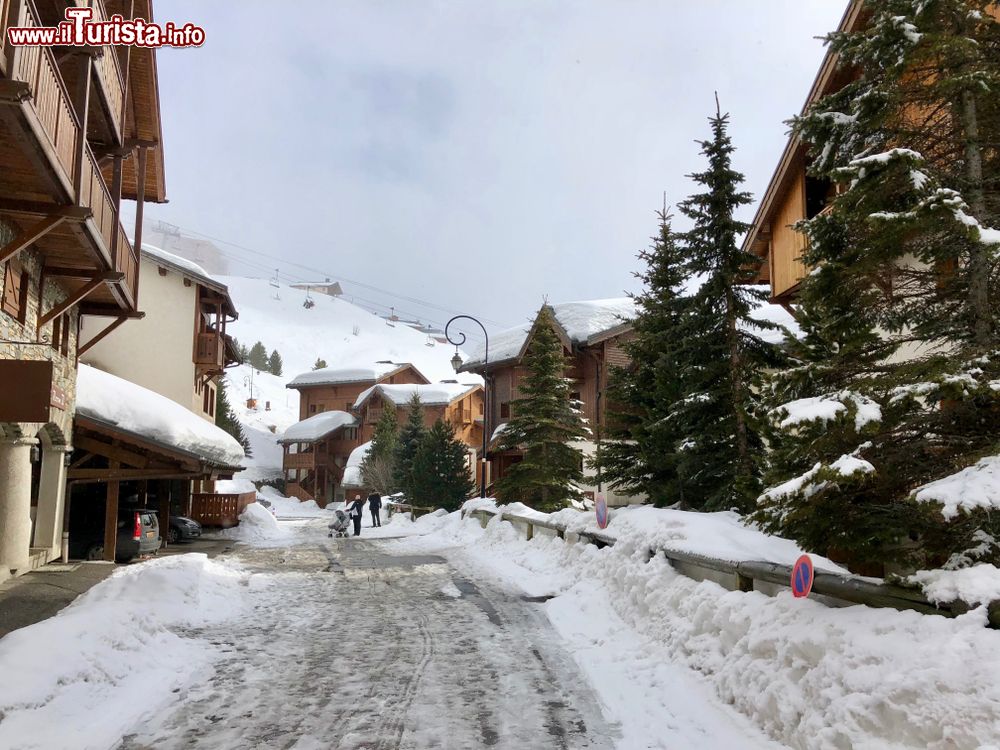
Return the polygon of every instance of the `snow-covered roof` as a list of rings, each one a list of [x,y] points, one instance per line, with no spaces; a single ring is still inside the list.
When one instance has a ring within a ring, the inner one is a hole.
[[[350,383],[375,382],[409,365],[405,363],[385,362],[377,362],[369,366],[328,367],[299,374],[288,383],[286,387],[291,388],[316,385],[333,385]]]
[[[353,415],[343,411],[333,410],[314,415],[287,428],[278,443],[309,443],[318,441],[342,428],[356,425],[357,421]]]
[[[179,272],[195,279],[200,283],[228,297],[231,309],[231,314],[235,315],[235,307],[232,303],[227,286],[213,277],[201,266],[189,260],[147,243],[142,243],[141,253],[159,264],[170,267]]]
[[[371,447],[371,440],[359,446],[352,451],[345,466],[342,482],[343,487],[363,487],[363,482],[361,471],[361,466]]]
[[[481,386],[473,384],[447,383],[443,382],[435,384],[378,384],[362,392],[355,401],[354,408],[358,409],[373,395],[377,392],[397,406],[403,406],[410,402],[414,394],[418,395],[422,404],[426,406],[448,405],[476,390],[481,390]]]
[[[635,315],[635,304],[630,297],[560,303],[550,306],[556,321],[573,344],[584,345],[594,338],[622,326]],[[490,338],[489,363],[497,363],[515,359],[520,355],[533,324],[529,323],[495,333]],[[463,369],[483,364],[486,346],[481,346],[472,352]]]
[[[84,364],[79,364],[76,413],[122,430],[192,455],[207,463],[217,466],[239,467],[245,457],[243,449],[237,441],[226,432],[168,398],[126,380]]]

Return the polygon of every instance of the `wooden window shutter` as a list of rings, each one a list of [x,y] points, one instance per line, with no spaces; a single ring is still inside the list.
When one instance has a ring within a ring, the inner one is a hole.
[[[51,339],[50,344],[52,348],[58,351],[60,349],[62,336],[62,325],[63,323],[62,316],[57,316],[52,324]]]
[[[19,267],[13,261],[9,261],[5,267],[3,282],[2,308],[4,312],[16,318],[20,319],[21,274]]]

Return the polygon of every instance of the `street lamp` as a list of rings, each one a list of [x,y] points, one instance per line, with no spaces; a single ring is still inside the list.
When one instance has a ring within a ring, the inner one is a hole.
[[[480,484],[482,498],[486,498],[487,448],[488,442],[487,431],[489,423],[488,417],[489,405],[486,388],[487,378],[485,374],[485,370],[488,363],[488,347],[489,343],[488,334],[485,327],[479,320],[467,315],[458,315],[449,320],[445,327],[445,336],[448,342],[456,346],[456,351],[451,361],[453,367],[457,373],[464,362],[458,352],[458,347],[464,345],[467,338],[463,331],[456,332],[460,339],[453,339],[449,333],[450,326],[457,320],[467,320],[473,322],[482,329],[485,340],[485,345],[483,362],[484,376],[484,391],[483,440],[482,444]]]

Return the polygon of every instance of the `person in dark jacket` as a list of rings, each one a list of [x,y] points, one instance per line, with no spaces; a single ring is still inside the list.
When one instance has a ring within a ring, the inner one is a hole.
[[[381,527],[380,516],[380,510],[382,506],[381,496],[375,491],[373,491],[368,497],[368,502],[372,520],[372,525],[375,527]]]
[[[355,498],[348,511],[353,523],[354,531],[354,536],[358,537],[361,533],[361,524],[364,505],[364,501],[359,493]]]

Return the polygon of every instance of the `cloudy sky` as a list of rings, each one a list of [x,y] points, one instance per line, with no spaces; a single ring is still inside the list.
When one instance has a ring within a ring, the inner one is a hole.
[[[210,3],[157,0],[157,21],[195,22],[206,28],[207,44],[199,49],[161,51],[158,57],[170,204],[150,208],[149,216],[232,244],[217,243],[245,275],[264,276],[278,266],[286,280],[325,275],[360,283],[344,283],[347,293],[440,323],[452,312],[472,313],[494,326],[519,324],[547,297],[552,302],[618,296],[634,288],[635,253],[648,243],[664,193],[672,204],[693,190],[685,175],[702,166],[695,140],[706,136],[715,90],[731,116],[737,167],[747,174],[749,190],[762,193],[785,142],[784,120],[800,108],[823,54],[818,37],[837,24],[846,0],[300,0],[220,0]]]

